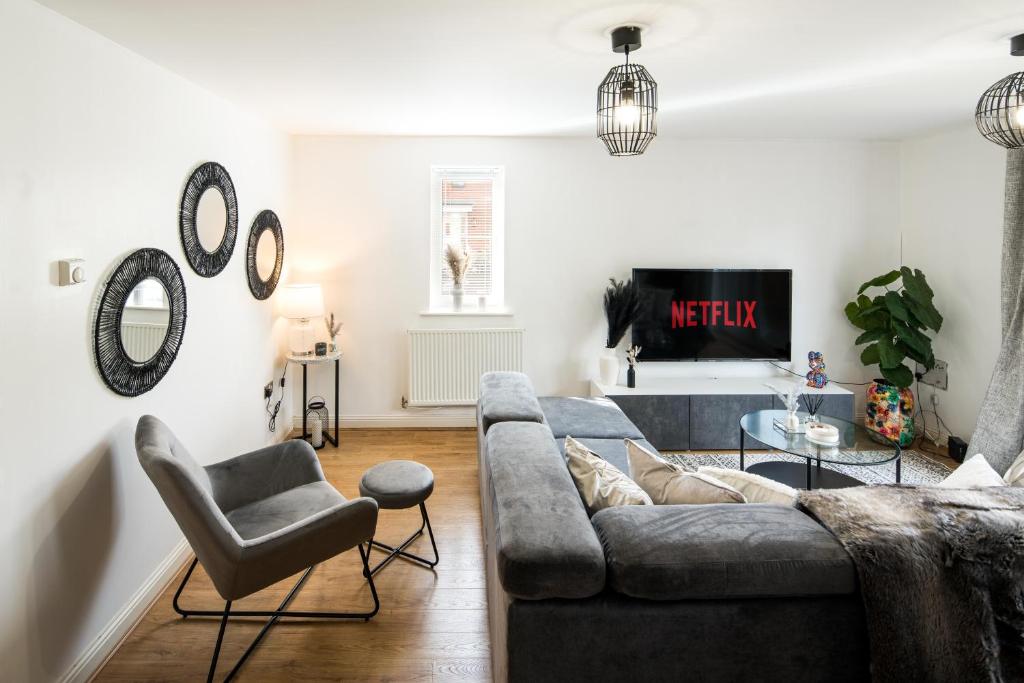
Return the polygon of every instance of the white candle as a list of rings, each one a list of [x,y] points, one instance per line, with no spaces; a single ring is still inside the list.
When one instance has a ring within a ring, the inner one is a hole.
[[[309,419],[310,427],[311,443],[316,448],[320,448],[324,445],[322,421],[318,413],[313,413]]]

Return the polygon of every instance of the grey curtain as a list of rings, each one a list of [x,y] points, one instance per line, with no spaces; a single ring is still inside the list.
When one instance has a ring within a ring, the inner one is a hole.
[[[1024,148],[1007,149],[1007,161],[1001,277],[1002,345],[969,449],[968,454],[982,453],[995,470],[1001,473],[1005,471],[1024,448]]]

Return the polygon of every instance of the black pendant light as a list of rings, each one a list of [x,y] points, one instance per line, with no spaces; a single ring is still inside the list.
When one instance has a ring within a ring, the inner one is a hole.
[[[975,118],[978,129],[985,138],[1008,149],[1024,148],[1024,72],[1017,72],[1006,77],[995,83],[984,92],[977,104]],[[1011,55],[1024,57],[1024,33],[1011,38]]]
[[[641,48],[641,28],[633,26],[623,26],[613,30],[611,34],[613,52],[625,53],[625,64],[613,67],[599,86],[597,97],[597,137],[602,140],[612,156],[628,156],[642,154],[657,134],[657,84],[646,69],[641,65],[629,63],[629,53]]]

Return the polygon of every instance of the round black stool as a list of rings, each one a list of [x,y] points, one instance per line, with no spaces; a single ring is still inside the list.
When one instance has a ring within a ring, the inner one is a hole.
[[[439,558],[436,544],[424,502],[432,494],[434,483],[433,472],[427,467],[414,461],[398,460],[377,464],[365,472],[359,484],[360,495],[375,499],[380,509],[406,509],[419,505],[422,520],[420,528],[395,548],[372,539],[369,543],[367,553],[374,547],[388,552],[388,556],[370,570],[372,576],[398,556],[431,568],[437,565]],[[424,527],[428,532],[435,558],[431,561],[406,551],[407,547],[423,533]]]

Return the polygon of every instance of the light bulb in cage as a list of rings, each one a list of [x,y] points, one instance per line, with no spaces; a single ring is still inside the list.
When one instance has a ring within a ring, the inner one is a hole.
[[[614,156],[641,155],[657,134],[656,114],[657,110],[657,84],[644,66],[629,62],[630,53],[641,47],[641,28],[633,26],[624,26],[615,29],[611,34],[613,51],[625,54],[625,63],[612,68],[599,86],[597,100],[597,137],[602,140],[610,154]]]
[[[632,81],[626,81],[620,88],[620,101],[618,106],[615,110],[615,121],[619,126],[628,128],[636,125],[640,118],[640,114],[634,99],[635,87]]]
[[[987,139],[1008,149],[1024,148],[1024,70],[1010,75],[996,82],[983,93],[976,106],[975,119],[979,132]],[[1015,56],[1024,56],[1024,33],[1011,38],[1011,54]]]

